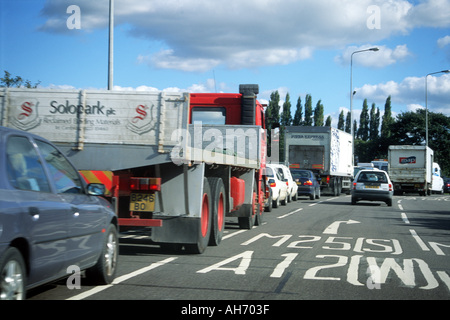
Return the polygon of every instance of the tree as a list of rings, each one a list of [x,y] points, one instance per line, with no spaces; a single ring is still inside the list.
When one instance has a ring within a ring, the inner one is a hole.
[[[344,112],[345,111],[341,110],[338,121],[338,126],[336,127],[340,130],[344,131],[345,129],[345,127]]]
[[[30,80],[25,80],[21,77],[20,76],[12,77],[10,72],[9,72],[5,70],[4,73],[4,77],[0,79],[0,87],[15,87],[19,88],[23,86],[27,88],[37,88],[37,87],[40,83],[40,81],[39,81],[33,85],[32,85]]]
[[[345,132],[350,133],[351,133],[351,121],[352,115],[351,117],[351,113],[350,110],[347,114],[346,120],[345,123]]]
[[[274,91],[276,92],[272,92],[268,106],[266,109],[265,118],[266,116],[266,128],[270,129],[275,126],[279,126],[280,122],[280,105],[279,107],[280,97],[278,91]]]
[[[314,126],[323,126],[324,124],[324,107],[320,100],[319,100],[316,105],[316,107],[314,111]]]
[[[369,114],[367,100],[366,98],[363,103],[363,108],[360,117],[360,123],[357,136],[360,140],[367,141],[369,137]]]
[[[377,109],[375,103],[373,103],[372,106],[370,113],[370,121],[369,136],[370,140],[374,141],[378,139],[379,134],[380,116],[380,112],[378,107]]]
[[[305,114],[304,125],[307,126],[312,126],[313,121],[312,117],[313,115],[312,102],[312,98],[310,94],[307,94],[305,100]]]
[[[293,126],[299,126],[303,124],[303,119],[302,121],[303,115],[303,110],[301,98],[300,96],[297,101],[296,110],[293,121]]]
[[[292,124],[291,105],[289,92],[288,94],[287,92],[285,101],[283,104],[283,109],[281,117],[281,125],[284,126],[289,126]]]
[[[329,115],[326,120],[325,125],[326,126],[331,126],[332,124],[332,119],[330,115]]]
[[[392,118],[391,107],[391,96],[389,96],[386,100],[384,114],[382,118],[381,131],[381,138],[386,138],[386,139],[390,138],[391,134],[392,127],[395,122],[396,121]]]

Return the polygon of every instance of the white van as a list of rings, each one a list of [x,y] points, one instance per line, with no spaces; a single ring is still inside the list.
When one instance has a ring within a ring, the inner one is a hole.
[[[441,176],[441,170],[439,164],[435,163],[433,163],[433,167],[432,186],[432,193],[436,193],[443,194],[444,192],[444,182],[442,177]]]

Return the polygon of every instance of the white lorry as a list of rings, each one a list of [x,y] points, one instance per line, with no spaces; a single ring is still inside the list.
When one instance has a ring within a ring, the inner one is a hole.
[[[394,194],[399,195],[406,193],[418,193],[424,196],[431,194],[432,180],[432,175],[434,155],[433,150],[425,146],[399,145],[391,145],[388,150],[388,173],[394,185]]]
[[[285,159],[288,163],[290,168],[295,169],[301,169],[313,171],[321,178],[321,192],[329,192],[336,196],[343,192],[349,194],[351,190],[351,185],[353,177],[353,150],[352,146],[353,142],[351,135],[343,131],[330,127],[289,126],[285,130]]]
[[[185,249],[195,253],[202,253],[208,245],[218,245],[224,232],[225,216],[238,218],[240,227],[248,229],[261,222],[267,190],[263,174],[266,156],[266,142],[263,106],[255,99],[259,89],[257,85],[241,85],[239,94],[203,94],[152,92],[133,92],[70,90],[24,89],[6,88],[0,91],[0,125],[28,131],[44,137],[56,144],[80,170],[86,182],[103,183],[107,190],[107,196],[114,207],[121,227],[147,227],[153,241],[171,249]]]

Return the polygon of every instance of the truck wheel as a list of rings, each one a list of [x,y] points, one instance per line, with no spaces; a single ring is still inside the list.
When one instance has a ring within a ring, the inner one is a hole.
[[[201,211],[202,209],[201,216],[199,220],[198,234],[198,238],[197,243],[193,244],[186,244],[185,249],[190,253],[196,254],[200,254],[204,252],[208,245],[210,237],[211,229],[211,191],[210,186],[208,180],[204,177],[203,190],[202,202]]]
[[[11,247],[4,253],[3,257],[0,257],[0,300],[21,300],[25,299],[26,293],[26,270],[24,261],[20,252],[15,247]]]
[[[211,189],[212,211],[211,216],[212,224],[209,245],[214,246],[219,245],[222,239],[223,234],[225,226],[226,203],[225,196],[225,190],[222,178],[216,178],[207,178]]]
[[[259,216],[259,206],[257,202],[256,194],[256,190],[254,188],[252,199],[252,203],[249,210],[248,215],[250,216],[244,217],[239,217],[238,220],[239,225],[240,229],[245,229],[249,230],[252,229],[255,224],[256,218],[258,214]]]

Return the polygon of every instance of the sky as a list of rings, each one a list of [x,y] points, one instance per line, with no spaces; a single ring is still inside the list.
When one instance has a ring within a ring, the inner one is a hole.
[[[331,115],[335,127],[341,110],[347,113],[350,107],[350,90],[356,91],[353,102],[354,117],[358,118],[365,98],[371,107],[374,102],[383,115],[386,98],[391,95],[393,115],[425,107],[425,78],[428,85],[428,109],[450,116],[450,74],[441,73],[425,77],[431,73],[450,69],[450,0],[178,0],[114,0],[114,90],[157,90],[199,92],[238,92],[239,84],[256,83],[260,88],[259,101],[267,104],[272,92],[278,90],[283,102],[289,92],[293,116],[298,97],[304,103],[306,94],[312,94],[313,108],[320,99],[324,107],[325,117]],[[0,76],[6,71],[35,83],[40,81],[39,88],[106,89],[108,81],[108,38],[109,0],[0,0]],[[377,47],[379,51],[367,51],[353,54],[353,88],[349,88],[352,52]]]

